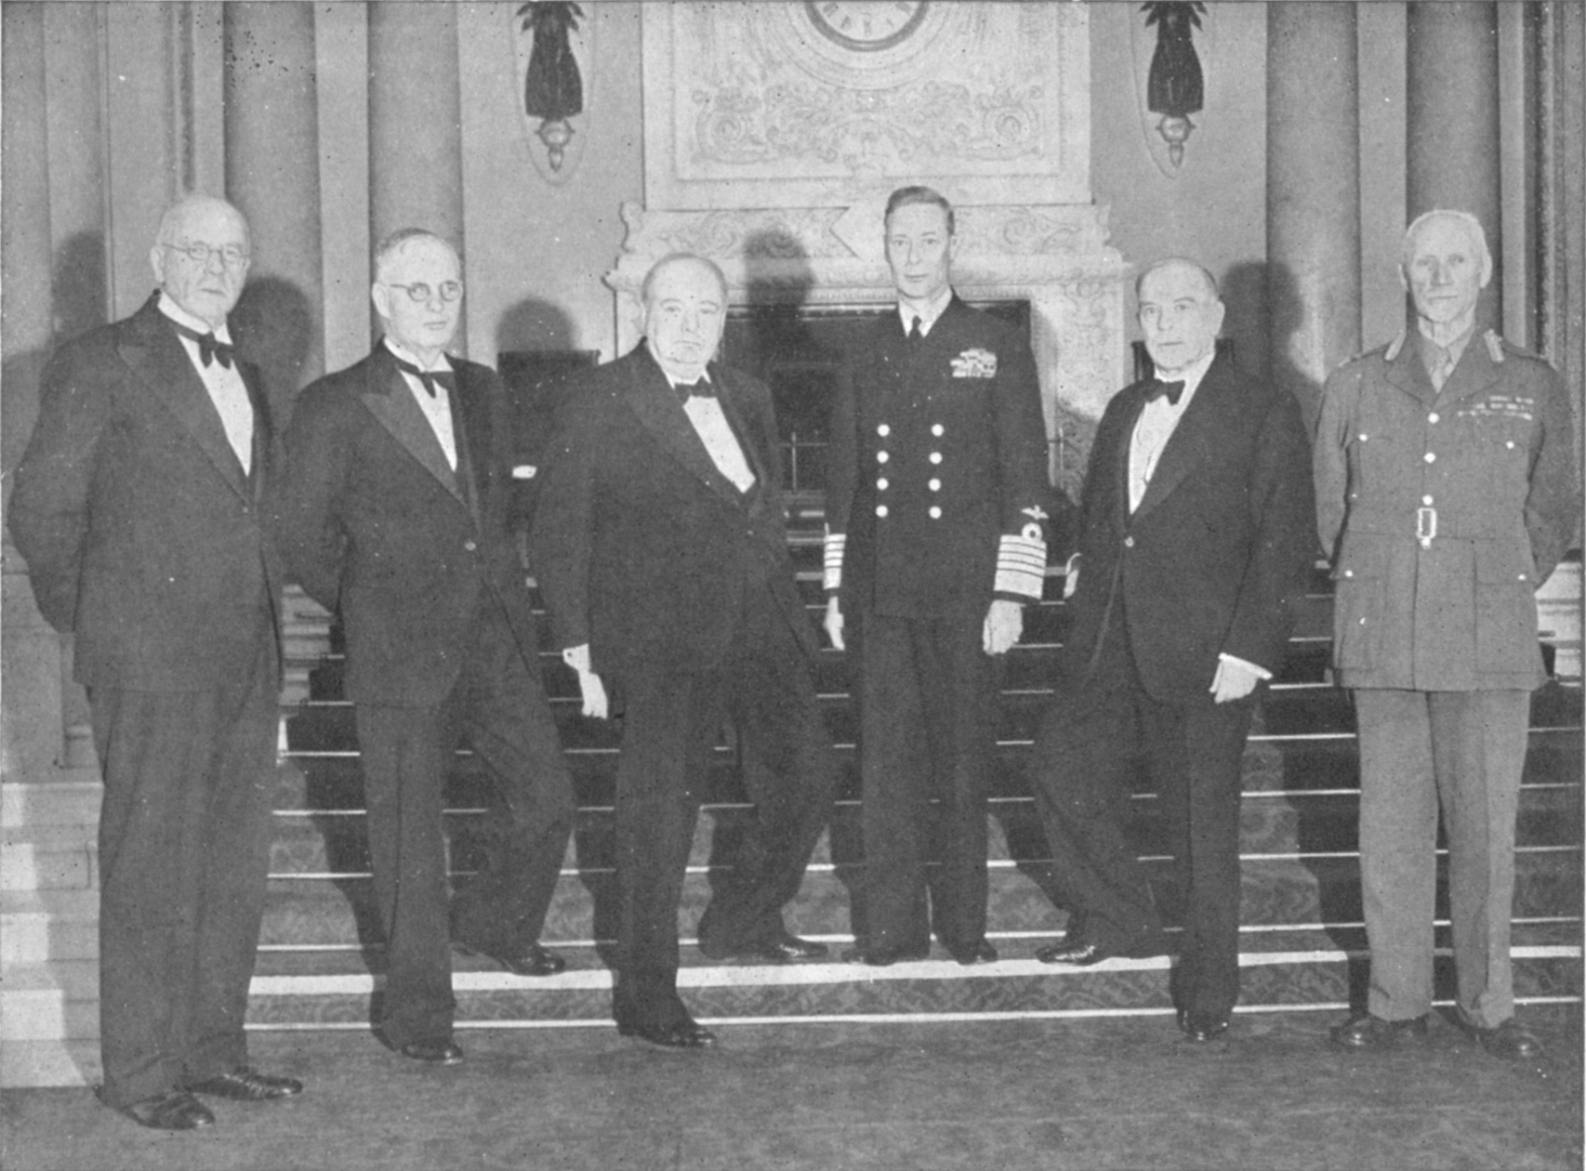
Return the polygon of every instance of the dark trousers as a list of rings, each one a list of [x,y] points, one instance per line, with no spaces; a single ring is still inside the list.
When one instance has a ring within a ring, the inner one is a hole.
[[[1238,996],[1238,933],[1240,900],[1239,825],[1242,756],[1256,698],[1216,705],[1209,694],[1179,703],[1161,703],[1144,692],[1120,624],[1109,629],[1091,670],[1063,680],[1038,732],[1033,755],[1035,794],[1052,853],[1054,878],[1071,913],[1071,933],[1117,954],[1151,955],[1165,950],[1161,924],[1144,869],[1126,834],[1134,771],[1143,756],[1166,825],[1183,912],[1183,929],[1173,984],[1175,1005],[1188,1011],[1220,1015],[1230,1012]]]
[[[853,634],[861,721],[859,743],[865,873],[859,945],[865,950],[928,951],[932,929],[952,953],[972,952],[985,937],[987,893],[987,805],[995,764],[995,724],[1001,661],[983,652],[983,612],[946,619],[885,618],[868,611],[859,613]]]
[[[818,709],[808,660],[769,588],[750,590],[728,658],[713,671],[690,673],[635,669],[620,677],[624,724],[615,806],[619,915],[613,1015],[621,1024],[669,1026],[690,1016],[676,992],[679,961],[678,910],[701,797],[723,722],[729,720],[751,765],[742,772],[755,813],[715,878],[712,900],[698,923],[702,948],[727,953],[781,937],[782,907],[796,895],[812,850],[831,813],[835,782],[831,740]]]
[[[277,680],[271,651],[263,648],[253,670],[227,685],[210,691],[171,693],[97,686],[90,689],[91,721],[105,785],[99,834],[101,1047],[104,1072],[102,1099],[117,1108],[246,1063],[244,1020],[265,899],[278,719]]]
[[[449,942],[452,937],[487,952],[516,952],[537,939],[563,862],[575,812],[571,780],[538,674],[526,664],[504,619],[495,609],[483,610],[466,666],[450,694],[439,705],[420,707],[359,703],[355,712],[362,757],[375,895],[387,941],[387,975],[377,1027],[389,1045],[450,1039],[454,1018]],[[448,913],[447,857],[442,821],[445,778],[454,769],[457,744],[466,742],[485,765],[505,815],[491,836],[487,864]]]

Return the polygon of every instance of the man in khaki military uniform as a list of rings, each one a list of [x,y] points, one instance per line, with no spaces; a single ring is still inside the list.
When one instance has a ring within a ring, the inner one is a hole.
[[[1543,681],[1534,596],[1576,533],[1578,511],[1571,410],[1559,377],[1546,363],[1474,327],[1477,301],[1493,265],[1479,220],[1463,211],[1431,211],[1412,222],[1406,236],[1400,270],[1418,316],[1415,331],[1338,369],[1326,384],[1313,454],[1319,533],[1335,569],[1335,675],[1354,694],[1361,756],[1360,846],[1365,920],[1372,957],[1368,1007],[1331,1031],[1334,1042],[1352,1048],[1380,1047],[1425,1034],[1431,1007],[1436,835],[1440,805],[1446,828],[1459,1023],[1492,1054],[1525,1059],[1540,1053],[1538,1040],[1515,1020],[1509,950],[1516,813],[1529,724],[1529,693]]]

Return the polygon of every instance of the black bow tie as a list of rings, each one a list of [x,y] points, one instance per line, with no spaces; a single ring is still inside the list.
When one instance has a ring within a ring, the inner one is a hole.
[[[436,386],[444,387],[448,392],[455,390],[455,379],[452,371],[447,370],[425,371],[401,359],[397,359],[396,364],[401,371],[418,379],[430,397],[435,398],[437,394]]]
[[[1146,396],[1146,402],[1149,403],[1161,397],[1166,397],[1170,405],[1176,406],[1185,389],[1186,383],[1182,381],[1165,382],[1161,380],[1153,380]]]
[[[698,382],[691,384],[676,384],[674,388],[681,400],[686,402],[690,397],[717,398],[717,392],[714,384],[707,379],[701,378]]]
[[[228,369],[232,368],[234,359],[234,348],[231,344],[219,342],[213,332],[200,333],[196,330],[172,320],[171,324],[179,334],[197,343],[202,366],[208,368],[214,360],[218,360],[222,366]]]

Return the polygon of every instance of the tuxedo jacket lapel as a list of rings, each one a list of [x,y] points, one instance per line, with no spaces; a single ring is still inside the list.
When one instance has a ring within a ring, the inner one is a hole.
[[[161,400],[193,438],[228,485],[241,496],[251,500],[254,494],[243,468],[226,435],[220,415],[186,351],[152,300],[141,312],[132,339],[121,344],[120,356],[153,394]],[[255,404],[255,457],[258,453],[258,437],[268,424],[261,425],[256,388],[248,385],[250,398]]]
[[[359,399],[380,424],[406,453],[418,462],[452,496],[467,508],[469,503],[428,420],[414,400],[410,388],[383,345],[371,356],[366,386]],[[454,431],[458,412],[454,399],[453,408]]]
[[[1215,457],[1215,449],[1219,433],[1218,418],[1221,408],[1220,400],[1225,390],[1220,367],[1230,359],[1219,357],[1214,360],[1163,449],[1135,514],[1137,518],[1147,513],[1176,489],[1186,476]]]
[[[458,369],[456,376],[456,389],[451,396],[454,439],[458,457],[458,466],[455,478],[476,521],[481,520],[481,498],[487,487],[483,479],[488,473],[488,458],[491,423],[488,417],[488,404],[482,394],[474,393],[465,373]]]
[[[720,497],[735,504],[741,504],[743,497],[718,469],[679,403],[665,376],[646,351],[634,362],[626,396],[629,407],[662,448]],[[753,459],[746,450],[746,458]]]

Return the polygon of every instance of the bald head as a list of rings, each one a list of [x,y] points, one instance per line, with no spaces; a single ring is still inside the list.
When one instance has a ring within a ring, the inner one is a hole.
[[[221,198],[192,194],[170,207],[162,217],[150,259],[157,284],[171,301],[188,313],[218,330],[240,296],[250,262],[250,236],[247,222],[239,210]]]

